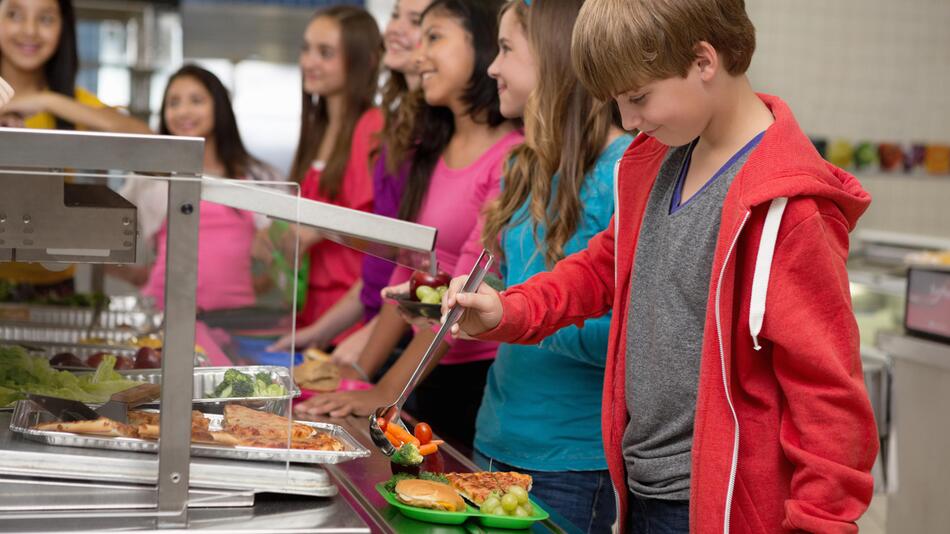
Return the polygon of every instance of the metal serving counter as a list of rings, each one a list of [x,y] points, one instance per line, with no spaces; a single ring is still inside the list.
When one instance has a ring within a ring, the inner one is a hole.
[[[0,468],[0,532],[96,532],[120,530],[171,532],[183,530],[220,530],[245,533],[259,532],[278,533],[370,532],[389,533],[510,533],[515,531],[489,528],[468,524],[460,526],[436,525],[406,518],[386,503],[373,486],[391,476],[389,460],[376,450],[370,439],[365,417],[325,420],[342,426],[363,445],[373,451],[370,457],[335,465],[291,467],[324,471],[339,493],[327,498],[265,493],[253,495],[215,490],[192,496],[218,500],[212,506],[188,509],[186,526],[180,529],[158,529],[155,516],[145,516],[135,511],[154,502],[154,486],[142,485],[130,493],[129,486],[106,481],[91,486],[87,484],[77,485],[74,490],[60,484],[51,487],[42,479],[16,476]],[[14,449],[18,451],[40,450],[86,458],[112,453],[108,451],[79,450],[35,444],[9,432],[9,414],[0,414],[0,455]],[[77,511],[38,514],[17,509],[14,497],[34,507],[38,499],[56,499],[60,508],[64,499],[74,499]],[[447,471],[471,471],[477,467],[451,446],[443,445],[441,449]],[[557,525],[565,523],[553,512],[551,519],[535,524],[530,532],[568,532]],[[129,511],[126,517],[98,517],[95,508],[123,508]],[[193,484],[199,484],[203,470],[197,467],[207,461],[192,459]],[[268,464],[275,475],[285,472],[284,464]],[[127,457],[141,457],[141,453],[120,453]],[[254,506],[247,506],[247,498],[253,498]]]

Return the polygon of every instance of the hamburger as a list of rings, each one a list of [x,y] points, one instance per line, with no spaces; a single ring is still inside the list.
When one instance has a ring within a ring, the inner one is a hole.
[[[338,366],[331,361],[331,357],[327,354],[314,348],[308,348],[304,353],[304,362],[294,369],[294,381],[302,388],[323,392],[329,392],[336,391],[339,387],[341,379]]]
[[[444,511],[465,511],[466,505],[457,491],[447,484],[426,480],[414,479],[400,481],[396,484],[395,493],[398,500],[409,505],[418,507]]]

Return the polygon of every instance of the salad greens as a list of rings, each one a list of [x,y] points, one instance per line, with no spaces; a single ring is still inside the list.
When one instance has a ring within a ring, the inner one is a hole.
[[[0,346],[0,408],[24,398],[27,392],[91,403],[105,403],[113,394],[139,384],[139,382],[128,380],[114,370],[115,360],[114,355],[106,355],[94,373],[88,373],[77,375],[67,371],[60,371],[51,368],[47,357],[30,355],[21,347]]]

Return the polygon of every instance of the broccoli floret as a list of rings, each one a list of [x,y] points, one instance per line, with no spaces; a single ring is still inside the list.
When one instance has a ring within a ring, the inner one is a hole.
[[[234,397],[251,397],[255,396],[255,392],[254,385],[249,381],[236,381],[231,384],[232,391],[229,396]]]
[[[263,382],[265,386],[274,383],[270,373],[265,371],[261,371],[255,374],[254,379],[257,381]]]
[[[236,382],[245,381],[251,381],[250,377],[239,371],[235,369],[231,368],[226,370],[223,378],[224,382],[232,384]]]
[[[418,465],[423,462],[423,457],[420,453],[418,447],[412,443],[405,443],[395,452],[391,458],[392,462],[402,465],[411,466]]]
[[[232,388],[230,384],[226,382],[221,382],[215,389],[211,396],[211,397],[216,398],[227,398],[231,396],[231,392]]]

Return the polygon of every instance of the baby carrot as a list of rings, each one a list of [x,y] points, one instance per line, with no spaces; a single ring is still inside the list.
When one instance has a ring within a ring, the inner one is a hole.
[[[411,434],[399,424],[392,423],[387,426],[387,431],[400,440],[405,443],[413,443],[418,447],[420,444],[420,440]]]

